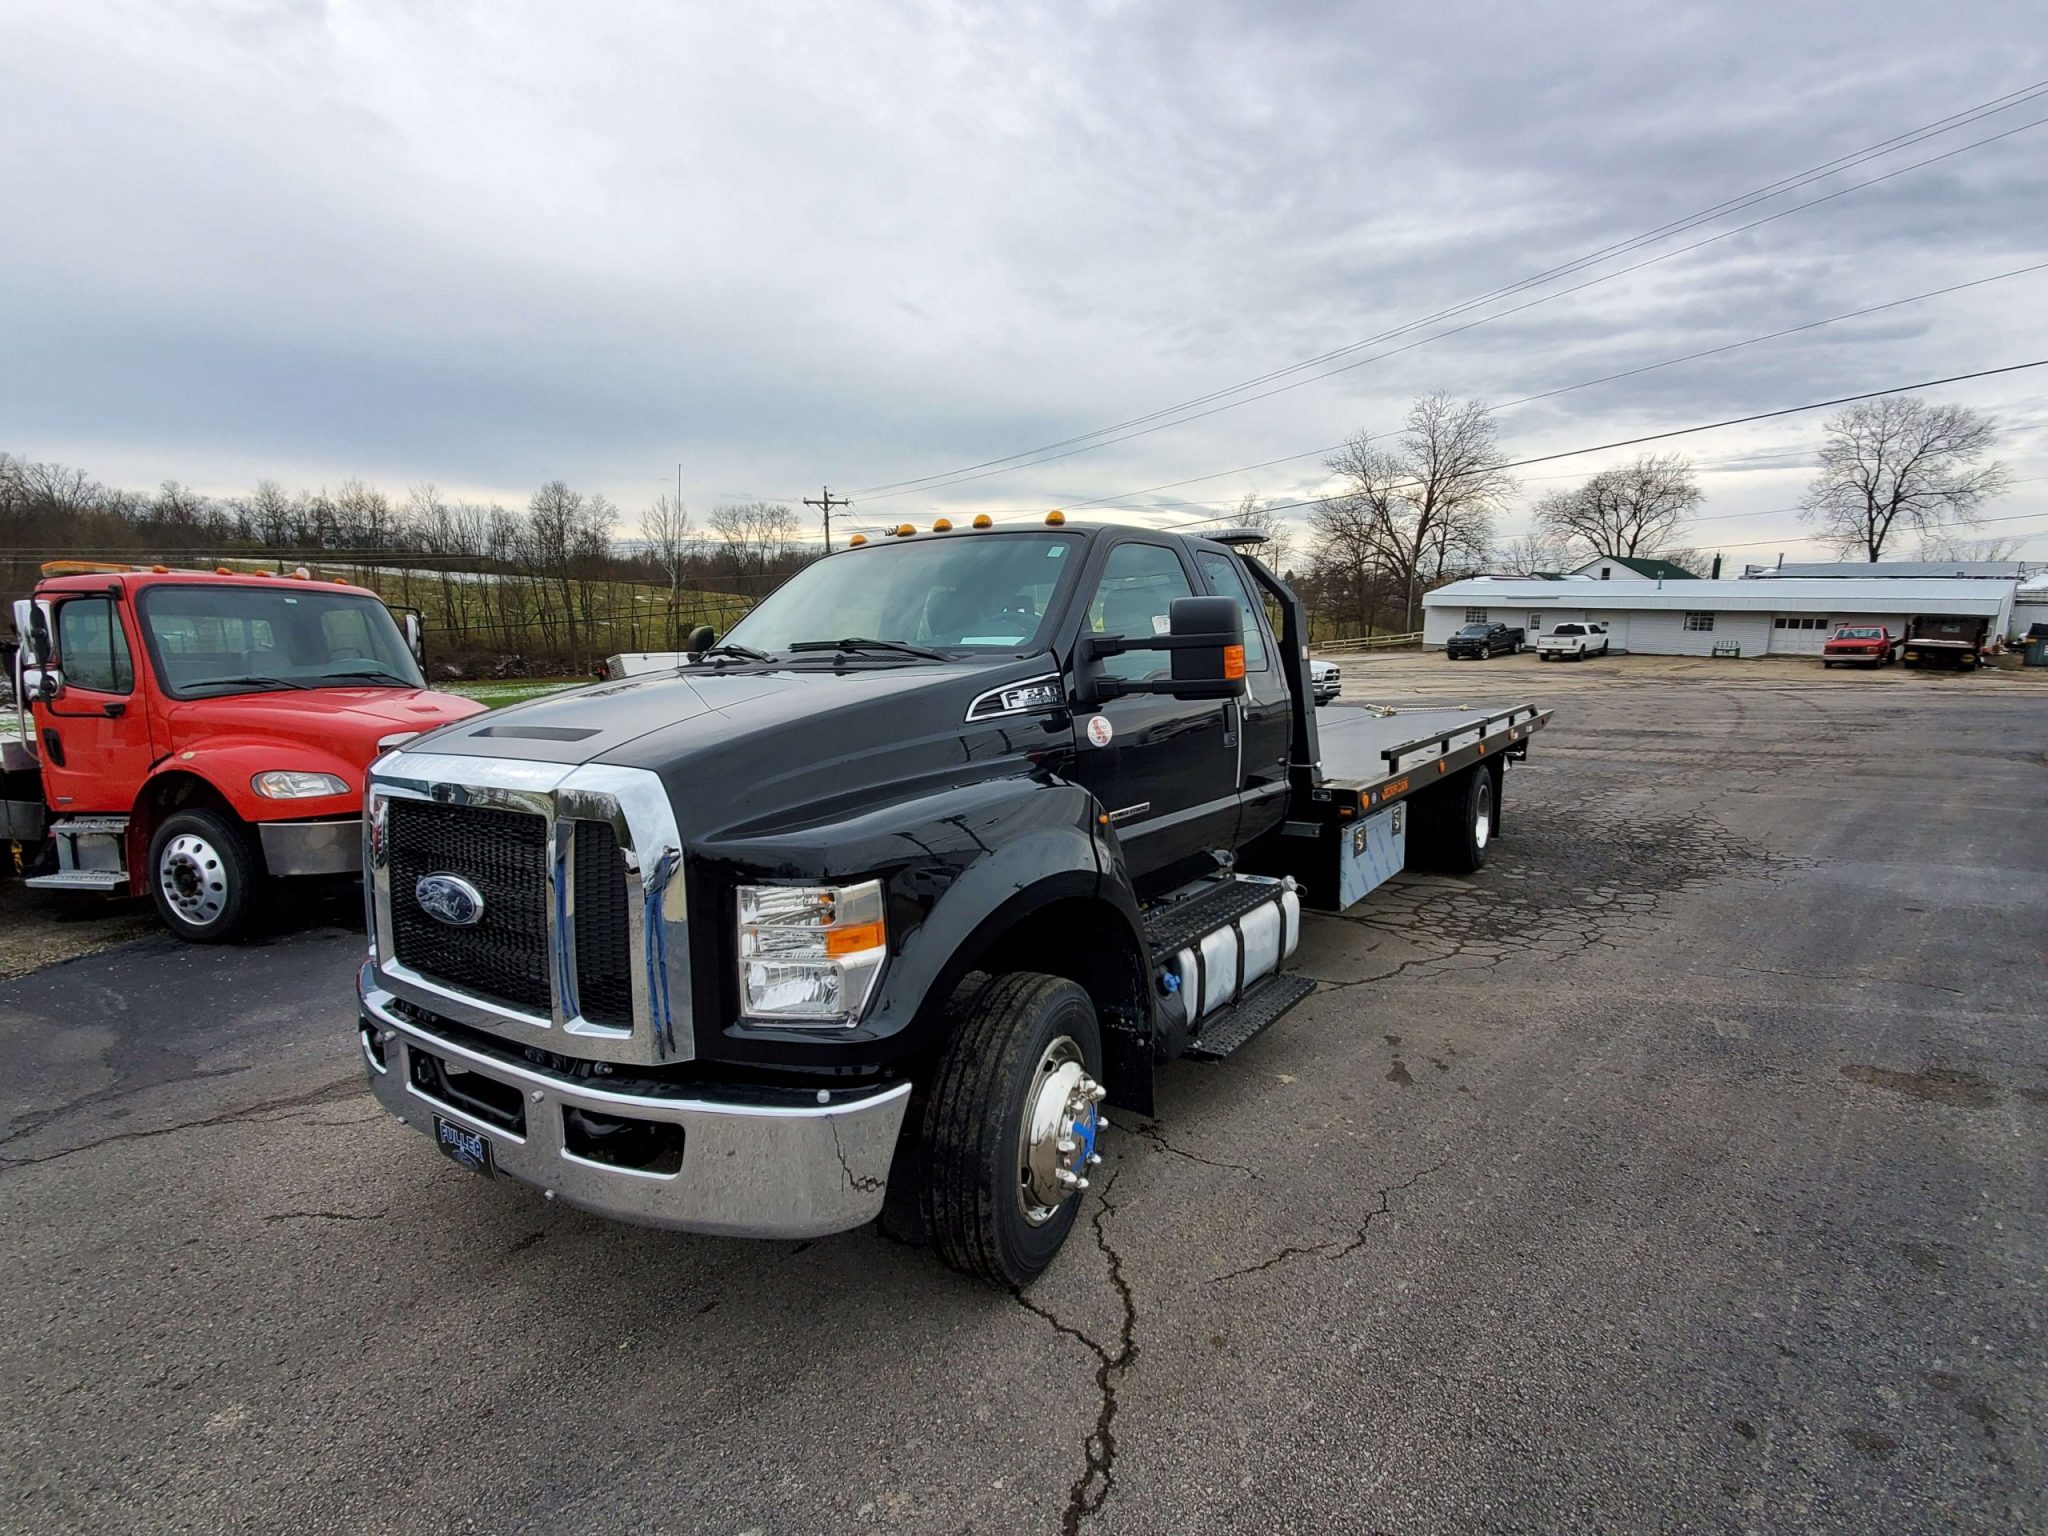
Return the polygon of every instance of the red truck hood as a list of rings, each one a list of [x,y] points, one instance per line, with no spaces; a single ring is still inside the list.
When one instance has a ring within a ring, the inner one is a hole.
[[[168,716],[171,728],[170,751],[177,752],[220,737],[257,737],[280,741],[302,741],[322,746],[348,761],[365,765],[378,755],[378,740],[403,732],[425,732],[484,711],[483,704],[457,696],[424,690],[364,687],[270,692],[196,700],[172,705]]]
[[[1885,640],[1871,639],[1830,639],[1824,643],[1824,651],[1868,651],[1887,648],[1890,642]]]

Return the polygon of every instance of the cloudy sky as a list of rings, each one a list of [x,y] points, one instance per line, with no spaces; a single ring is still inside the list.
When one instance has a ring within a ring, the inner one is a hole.
[[[2048,261],[2048,125],[2044,93],[1432,326],[1415,321],[2048,80],[2048,15],[2027,4],[1712,5],[938,4],[103,3],[0,0],[0,448],[143,488],[169,475],[216,494],[357,477],[515,501],[556,475],[636,510],[682,474],[689,503],[851,491],[866,519],[1112,501],[1194,519],[1248,491],[1294,499],[1324,484],[1315,449],[1395,427],[1410,396],[1437,388],[1501,403]],[[1501,410],[1504,441],[1520,457],[2048,355],[2048,270]],[[1743,560],[1803,552],[1792,517],[1819,419],[1808,415],[1681,440],[1710,473],[1697,542]],[[1936,392],[1999,413],[2018,485],[1989,515],[2048,557],[2048,368]],[[1395,337],[1267,382],[1300,387],[1044,462],[892,497],[881,488],[1074,439],[1394,331]],[[1530,498],[1606,462],[1596,454],[1527,470]],[[1837,191],[1844,194],[1677,255],[1679,248]]]

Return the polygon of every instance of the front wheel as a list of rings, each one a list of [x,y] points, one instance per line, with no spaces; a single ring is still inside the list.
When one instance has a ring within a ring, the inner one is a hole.
[[[1100,1031],[1091,999],[1078,984],[1046,974],[1017,971],[958,991],[948,1006],[949,1043],[938,1064],[921,1125],[919,1212],[934,1250],[948,1265],[966,1274],[1013,1290],[1028,1285],[1050,1264],[1075,1223],[1080,1198],[1100,1160],[1094,1146],[1103,1122]]]
[[[1478,654],[1478,659],[1485,661],[1490,660],[1492,652],[1490,646],[1482,646]]]
[[[170,815],[158,828],[150,844],[151,889],[157,909],[172,934],[192,942],[213,943],[232,941],[246,931],[252,914],[254,889],[262,873],[245,831],[231,819],[212,811],[194,810]]]

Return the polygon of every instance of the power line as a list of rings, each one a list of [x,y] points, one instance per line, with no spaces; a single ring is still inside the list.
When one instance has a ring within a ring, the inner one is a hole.
[[[1449,318],[1485,303],[1584,268],[1596,262],[1690,228],[1793,189],[1848,166],[1861,163],[1910,144],[2022,104],[2048,92],[2048,81],[2039,82],[1846,155],[1679,219],[1455,305],[1309,359],[1095,431],[952,470],[866,488],[861,494],[880,496],[906,494],[914,488],[937,489],[935,482],[956,483],[967,478],[983,478],[972,472],[1002,466],[1025,468],[1012,462],[1024,458],[1039,462],[1071,455],[1051,451],[1099,438],[1121,441],[1127,437],[1110,438],[1114,434],[1215,401],[1361,349],[1439,320]],[[1743,231],[1862,188],[2039,125],[2039,120],[1893,171],[1739,227],[1656,259],[1662,260]],[[1644,262],[1593,281],[1606,281],[1651,263]],[[1269,391],[1232,404],[1243,404],[1281,391]],[[1591,283],[1548,296],[1555,299]],[[1466,325],[1441,334],[1450,335],[1471,327]],[[1315,376],[1319,379],[1347,369],[1339,369]],[[1215,412],[1204,412],[1185,419],[1192,420]],[[1515,314],[1526,304],[1503,313]],[[1475,323],[1504,317],[1498,314]],[[1314,380],[1297,380],[1297,386]],[[1133,431],[1125,436],[1144,435]]]
[[[2048,366],[2048,358],[2025,363],[1976,371],[1711,422],[1584,447],[1544,454],[1491,466],[1485,472],[1508,470],[1591,453],[1633,446],[1887,396]],[[1327,504],[1333,497],[1311,497],[1299,501],[1268,504],[1261,510],[1280,511]],[[1163,525],[1165,531],[1227,520],[1231,513],[1215,517]],[[1391,484],[1387,489],[1403,489],[1422,483],[1413,480]]]
[[[1563,298],[1881,182],[2016,133],[2048,123],[2046,117],[1822,196],[1590,280],[1364,358],[1264,391],[1080,447],[937,483],[923,488],[927,491],[1032,467],[1179,426],[1281,394],[1404,353]]]
[[[1487,409],[1492,413],[1625,378],[1635,376],[1781,338],[2043,270],[2048,261],[1917,294],[1646,365],[1517,398]],[[1287,463],[1335,452],[1344,447],[1342,443],[1249,465],[1092,500],[1069,500],[1065,505],[1071,509],[1084,508]]]

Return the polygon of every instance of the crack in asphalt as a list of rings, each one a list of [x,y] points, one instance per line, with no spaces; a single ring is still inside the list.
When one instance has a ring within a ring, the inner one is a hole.
[[[162,1087],[234,1075],[249,1070],[245,1066],[202,1070],[159,1081],[118,1085],[79,1097],[51,1109],[24,1114],[0,1139],[0,1146],[4,1146],[84,1109]]]
[[[1258,1171],[1246,1165],[1208,1158],[1181,1148],[1166,1138],[1157,1119],[1145,1124],[1131,1127],[1133,1133],[1163,1151],[1201,1165],[1222,1169],[1243,1172],[1256,1181],[1263,1180]]]
[[[1114,1172],[1103,1186],[1091,1224],[1096,1244],[1108,1264],[1110,1280],[1121,1300],[1122,1322],[1114,1351],[1017,1290],[1011,1292],[1021,1307],[1087,1348],[1098,1360],[1095,1378],[1098,1394],[1096,1423],[1083,1444],[1084,1465],[1070,1487],[1061,1526],[1062,1536],[1078,1536],[1082,1523],[1101,1511],[1114,1488],[1114,1467],[1119,1448],[1113,1425],[1119,1410],[1118,1380],[1139,1353],[1135,1338],[1137,1315],[1134,1294],[1123,1273],[1122,1259],[1105,1234],[1104,1221],[1118,1210],[1107,1198],[1117,1176]]]
[[[268,1119],[287,1118],[277,1112],[303,1109],[351,1097],[366,1091],[359,1074],[352,1071],[346,1079],[301,1093],[263,1101],[242,1108],[194,1118],[151,1129],[116,1132],[51,1152],[33,1156],[0,1158],[0,1171],[40,1165],[116,1143],[153,1139],[186,1131],[239,1123],[267,1123]]]
[[[1212,1277],[1205,1284],[1218,1284],[1269,1270],[1294,1258],[1319,1257],[1334,1260],[1345,1258],[1364,1246],[1374,1219],[1391,1214],[1391,1196],[1411,1189],[1424,1178],[1441,1170],[1451,1160],[1447,1156],[1421,1169],[1400,1183],[1380,1189],[1378,1205],[1365,1213],[1363,1220],[1349,1239],[1338,1238],[1319,1243],[1287,1246],[1259,1262]]]
[[[289,1211],[265,1215],[262,1219],[266,1225],[290,1220],[326,1220],[347,1222],[382,1220],[388,1213],[385,1208],[372,1212],[362,1213],[338,1211],[312,1210]]]

